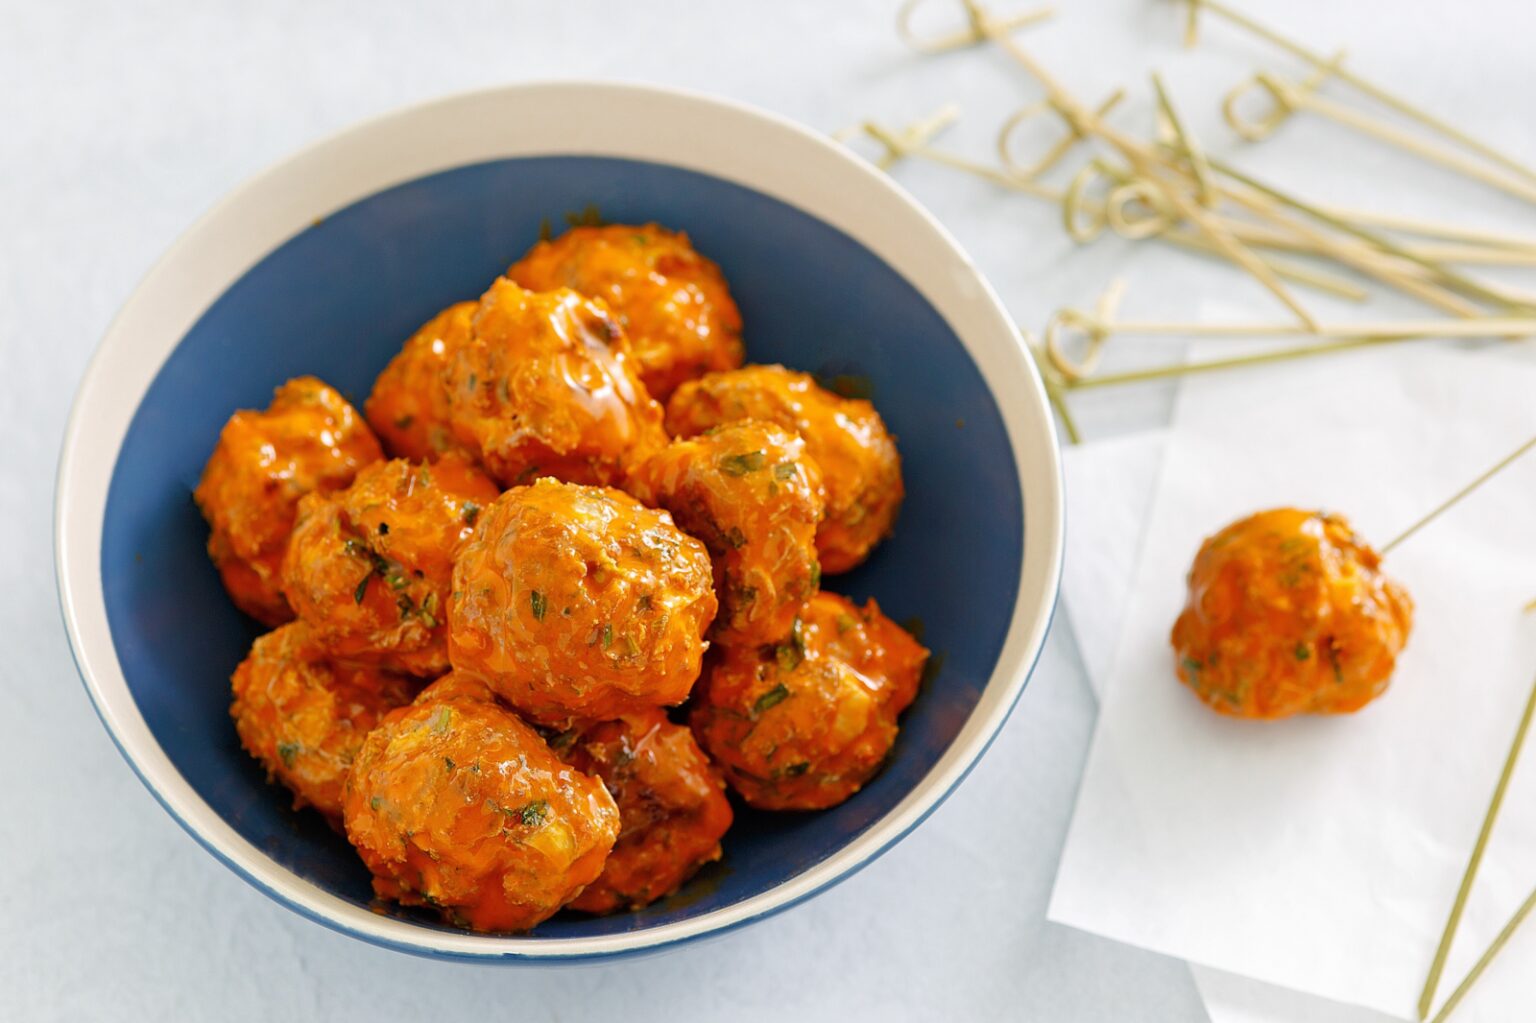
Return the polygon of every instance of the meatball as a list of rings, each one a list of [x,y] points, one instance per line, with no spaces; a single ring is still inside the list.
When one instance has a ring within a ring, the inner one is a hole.
[[[233,697],[230,712],[243,747],[266,767],[269,778],[278,780],[294,793],[294,807],[312,806],[339,827],[342,813],[342,795],[347,773],[366,736],[390,710],[409,703],[416,687],[408,678],[371,668],[333,662],[303,622],[292,622],[258,638],[231,678]]]
[[[314,377],[299,377],[280,385],[266,411],[238,410],[226,423],[193,496],[211,528],[208,551],[238,608],[271,627],[293,618],[280,588],[281,566],[299,500],[310,491],[328,492],[348,485],[361,467],[383,458],[379,445],[360,414],[337,392]]]
[[[860,624],[853,622],[838,635],[838,615],[860,618],[853,605],[828,593],[813,599],[806,623],[799,624],[789,641],[774,648],[724,648],[696,692],[688,723],[702,746],[723,770],[730,785],[752,806],[770,810],[819,810],[845,801],[878,771],[897,736],[897,715],[917,683],[906,675],[915,667],[919,675],[926,650],[914,658],[908,648],[889,655],[858,644]],[[864,627],[863,636],[885,636],[885,629],[899,629],[881,616],[874,629]]]
[[[1356,711],[1384,691],[1411,628],[1413,605],[1406,591],[1379,571],[1379,555],[1355,534],[1343,516],[1289,508],[1261,512],[1230,525],[1203,543],[1188,574],[1188,603],[1171,630],[1178,677],[1215,711],[1239,717],[1271,719],[1302,713],[1335,713]]]
[[[546,475],[573,482],[606,485],[620,481],[627,467],[667,443],[660,408],[634,374],[624,333],[605,306],[567,289],[533,293],[502,277],[486,292],[475,315],[471,337],[451,354],[444,372],[454,433],[505,486],[516,486]]]
[[[832,574],[848,571],[863,561],[874,546],[891,532],[904,492],[897,446],[875,409],[868,401],[843,398],[820,387],[811,376],[775,365],[751,366],[730,372],[714,373],[680,386],[668,403],[666,424],[673,436],[692,436],[724,423],[750,418],[772,422],[799,432],[824,475],[827,508],[816,537],[822,571]]]
[[[917,696],[930,653],[906,629],[883,614],[873,597],[860,609],[846,597],[822,591],[810,599],[801,613],[801,638],[806,647],[823,649],[846,662],[876,686],[877,697],[888,712],[898,714],[905,710]]]
[[[366,417],[389,453],[395,457],[422,460],[435,459],[447,451],[464,448],[452,434],[447,391],[443,381],[443,372],[452,353],[469,338],[477,302],[460,302],[441,312],[419,329],[381,372],[365,405]]]
[[[694,251],[686,234],[651,224],[576,227],[554,240],[538,242],[506,275],[522,287],[538,291],[567,287],[608,304],[630,339],[639,376],[652,395],[663,401],[681,383],[707,372],[737,368],[742,362],[741,317],[717,265]]]
[[[302,499],[283,567],[283,586],[293,609],[336,656],[362,660],[421,676],[436,676],[448,671],[446,612],[453,562],[470,537],[482,508],[489,506],[499,495],[494,483],[461,455],[452,452],[433,464],[395,460],[376,463],[362,470],[350,486],[330,494],[311,494]]]
[[[704,864],[721,858],[720,839],[732,823],[733,816],[721,776],[699,748],[687,728],[671,723],[660,710],[649,710],[560,735],[552,742],[561,757],[578,770],[600,778],[619,806],[621,822],[619,838],[598,879],[568,905],[573,909],[594,913],[639,908],[675,892]]]
[[[566,727],[575,719],[603,719],[684,700],[698,675],[708,629],[717,610],[710,562],[704,544],[678,529],[666,511],[647,508],[628,495],[611,489],[544,480],[506,492],[482,514],[480,526],[455,565],[449,615],[449,655],[455,669],[483,680],[521,713],[546,726]]]
[[[437,908],[449,923],[482,931],[521,931],[549,917],[598,877],[619,833],[620,812],[602,782],[560,761],[536,731],[497,703],[485,686],[450,675],[424,690],[412,705],[392,712],[368,737],[354,762],[344,799],[346,834],[374,875],[374,890],[380,897]]]
[[[746,421],[724,425],[692,439],[676,440],[634,472],[628,489],[645,503],[669,509],[680,528],[703,540],[713,559],[720,608],[713,634],[721,644],[744,645],[775,644],[786,639],[801,608],[818,587],[820,574],[815,546],[816,527],[825,507],[820,469],[806,453],[802,438],[774,424]]]

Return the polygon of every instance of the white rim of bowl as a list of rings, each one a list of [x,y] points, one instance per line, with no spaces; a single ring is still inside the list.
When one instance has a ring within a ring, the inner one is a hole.
[[[55,496],[55,558],[61,607],[75,660],[99,716],[132,768],[162,805],[198,842],[257,888],[311,919],[376,944],[418,954],[483,959],[572,960],[652,949],[730,930],[809,898],[873,860],[921,822],[957,786],[1000,730],[1034,666],[1055,608],[1063,546],[1063,497],[1056,434],[1040,379],[1005,308],[948,231],[889,177],[833,141],[776,114],[692,92],[639,84],[580,80],[528,83],[457,94],[388,113],[314,143],[242,184],[193,224],[152,267],[108,328],[80,384],[64,437]],[[237,833],[200,798],[161,750],[130,694],[110,634],[99,565],[107,494],[122,441],[144,394],[170,353],[210,305],[250,267],[319,218],[394,185],[456,167],[506,158],[554,155],[618,157],[682,167],[752,188],[808,213],[858,240],[917,289],[949,324],[983,374],[1000,411],[1016,460],[1026,525],[1018,594],[1002,651],[977,706],[940,760],[900,803],[837,853],[768,891],[692,919],[628,932],[577,939],[441,932],[359,907],[290,872]]]

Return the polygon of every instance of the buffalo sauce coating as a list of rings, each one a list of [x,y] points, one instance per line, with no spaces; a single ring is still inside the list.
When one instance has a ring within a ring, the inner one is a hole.
[[[898,628],[871,605],[861,611],[837,595],[822,593],[813,598],[791,641],[774,648],[727,648],[719,655],[694,696],[689,724],[702,746],[723,770],[730,785],[752,806],[772,810],[811,810],[834,806],[855,793],[879,768],[897,735],[897,716],[914,695],[927,654],[914,640],[896,641]]]
[[[609,305],[630,340],[639,376],[652,395],[663,401],[681,383],[707,372],[736,368],[742,363],[741,317],[717,265],[695,252],[685,233],[673,232],[655,224],[576,227],[557,238],[537,244],[506,272],[509,278],[527,289],[541,291],[567,287]]]
[[[448,398],[442,375],[451,354],[470,337],[473,318],[479,304],[472,302],[461,302],[449,307],[422,326],[405,344],[380,374],[365,405],[366,417],[388,452],[395,457],[422,460],[434,459],[451,450],[463,449],[451,431]]]
[[[355,759],[344,797],[346,834],[373,874],[376,894],[405,904],[435,906],[449,923],[482,931],[524,931],[552,915],[598,876],[619,832],[619,811],[602,782],[560,761],[537,732],[495,701],[483,685],[451,675],[426,688],[412,705],[392,712],[369,736]]]
[[[676,527],[667,511],[648,508],[618,490],[544,480],[508,491],[482,513],[479,528],[455,565],[449,615],[449,653],[454,669],[483,680],[518,711],[541,724],[563,728],[576,719],[599,720],[684,700],[698,675],[708,629],[718,609],[705,545]]]
[[[808,602],[801,616],[802,642],[809,648],[821,648],[845,661],[866,678],[877,684],[877,696],[886,710],[893,715],[901,714],[917,696],[929,653],[907,630],[883,614],[873,597],[861,609],[841,595],[822,592]]]
[[[568,289],[545,292],[529,292],[503,277],[489,288],[475,313],[471,336],[450,355],[444,375],[454,433],[502,484],[513,487],[545,475],[580,483],[607,485],[620,481],[627,467],[666,443],[661,410],[635,375],[624,334],[607,308]]]
[[[719,643],[733,645],[777,644],[785,639],[806,600],[818,589],[820,573],[815,546],[816,527],[825,509],[821,473],[799,436],[771,423],[745,421],[719,427],[695,438],[676,440],[635,470],[628,487],[642,502],[668,509],[680,527],[703,541],[713,557],[720,608],[713,635]]]
[[[830,574],[848,571],[865,559],[872,548],[891,532],[904,492],[898,450],[878,413],[868,401],[843,398],[820,387],[811,376],[775,365],[755,365],[728,372],[714,373],[680,386],[667,407],[667,429],[675,436],[694,436],[720,424],[746,419],[769,421],[798,432],[822,471],[826,492],[826,512],[816,536],[822,570]]]
[[[496,486],[463,456],[453,452],[432,464],[393,460],[365,467],[347,488],[328,494],[311,494],[302,499],[283,567],[284,590],[292,607],[336,656],[362,660],[421,676],[436,676],[448,671],[446,613],[453,562],[469,539],[481,510],[498,498]]]
[[[1407,592],[1379,571],[1379,555],[1355,535],[1343,516],[1288,508],[1258,513],[1226,527],[1203,543],[1188,574],[1188,603],[1171,630],[1179,678],[1215,711],[1239,717],[1273,719],[1300,713],[1335,713],[1356,711],[1384,691],[1411,628],[1413,605]]]
[[[601,779],[619,807],[621,822],[619,838],[598,879],[569,904],[570,908],[593,913],[639,908],[675,892],[704,864],[721,858],[720,839],[732,824],[733,816],[721,776],[699,748],[687,728],[671,723],[660,710],[649,710],[559,735],[552,743],[560,757],[578,769]]]
[[[267,625],[280,625],[293,617],[281,591],[281,565],[298,503],[306,493],[331,491],[347,485],[361,467],[383,458],[379,445],[363,418],[341,395],[318,379],[305,376],[281,384],[267,410],[239,410],[226,422],[193,496],[211,528],[208,550],[236,606]]]
[[[303,622],[292,622],[258,638],[231,678],[233,697],[230,712],[243,747],[266,767],[270,779],[277,779],[294,793],[294,807],[312,806],[339,826],[342,812],[342,792],[347,773],[366,736],[390,710],[409,703],[417,687],[405,677],[370,668],[333,662]]]

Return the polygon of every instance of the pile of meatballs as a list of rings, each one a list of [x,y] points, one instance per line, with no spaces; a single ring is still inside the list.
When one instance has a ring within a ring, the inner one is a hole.
[[[717,266],[694,251],[685,235],[652,224],[584,226],[536,245],[478,299],[447,308],[414,334],[378,377],[361,415],[335,390],[311,376],[284,382],[266,410],[237,410],[223,429],[194,495],[211,529],[207,548],[234,603],[267,627],[232,676],[232,717],[242,745],[280,783],[346,835],[370,870],[380,899],[435,909],[449,924],[491,933],[527,930],[563,908],[596,914],[639,908],[674,892],[720,851],[734,815],[727,787],[749,806],[778,812],[823,809],[848,799],[882,766],[919,684],[929,652],[870,601],[862,607],[821,588],[822,576],[852,569],[890,532],[904,493],[896,444],[872,404],[826,391],[811,376],[774,365],[744,365],[740,315]]]

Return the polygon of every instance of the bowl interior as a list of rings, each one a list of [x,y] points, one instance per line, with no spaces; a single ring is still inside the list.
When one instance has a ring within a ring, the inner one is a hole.
[[[787,204],[721,179],[674,167],[609,157],[507,158],[438,173],[372,195],[315,224],[260,260],[213,304],[168,357],[131,421],[114,469],[106,510],[101,567],[109,625],[123,673],[148,727],[172,762],[215,813],[276,862],[354,904],[370,905],[369,876],[347,843],[310,811],[296,812],[240,747],[228,715],[228,678],[259,629],[231,606],[204,551],[206,528],[190,496],[223,422],[236,407],[264,407],[276,385],[297,374],[317,374],[360,405],[380,369],[418,325],[451,302],[475,297],[535,240],[546,220],[560,231],[566,215],[594,205],[609,222],[659,222],[688,232],[697,248],[720,264],[743,311],[749,361],[787,364],[865,387],[899,439],[908,491],[896,534],[854,573],[826,579],[825,587],[859,600],[873,595],[895,620],[917,618],[941,666],[907,716],[888,767],[842,807],[814,814],[764,814],[741,808],[724,856],[677,895],[638,913],[596,918],[564,913],[537,928],[537,936],[574,937],[630,931],[694,917],[763,892],[830,856],[900,802],[941,756],[972,711],[1001,651],[1020,581],[1024,521],[1015,462],[997,405],[962,343],[918,291],[857,241]]]

